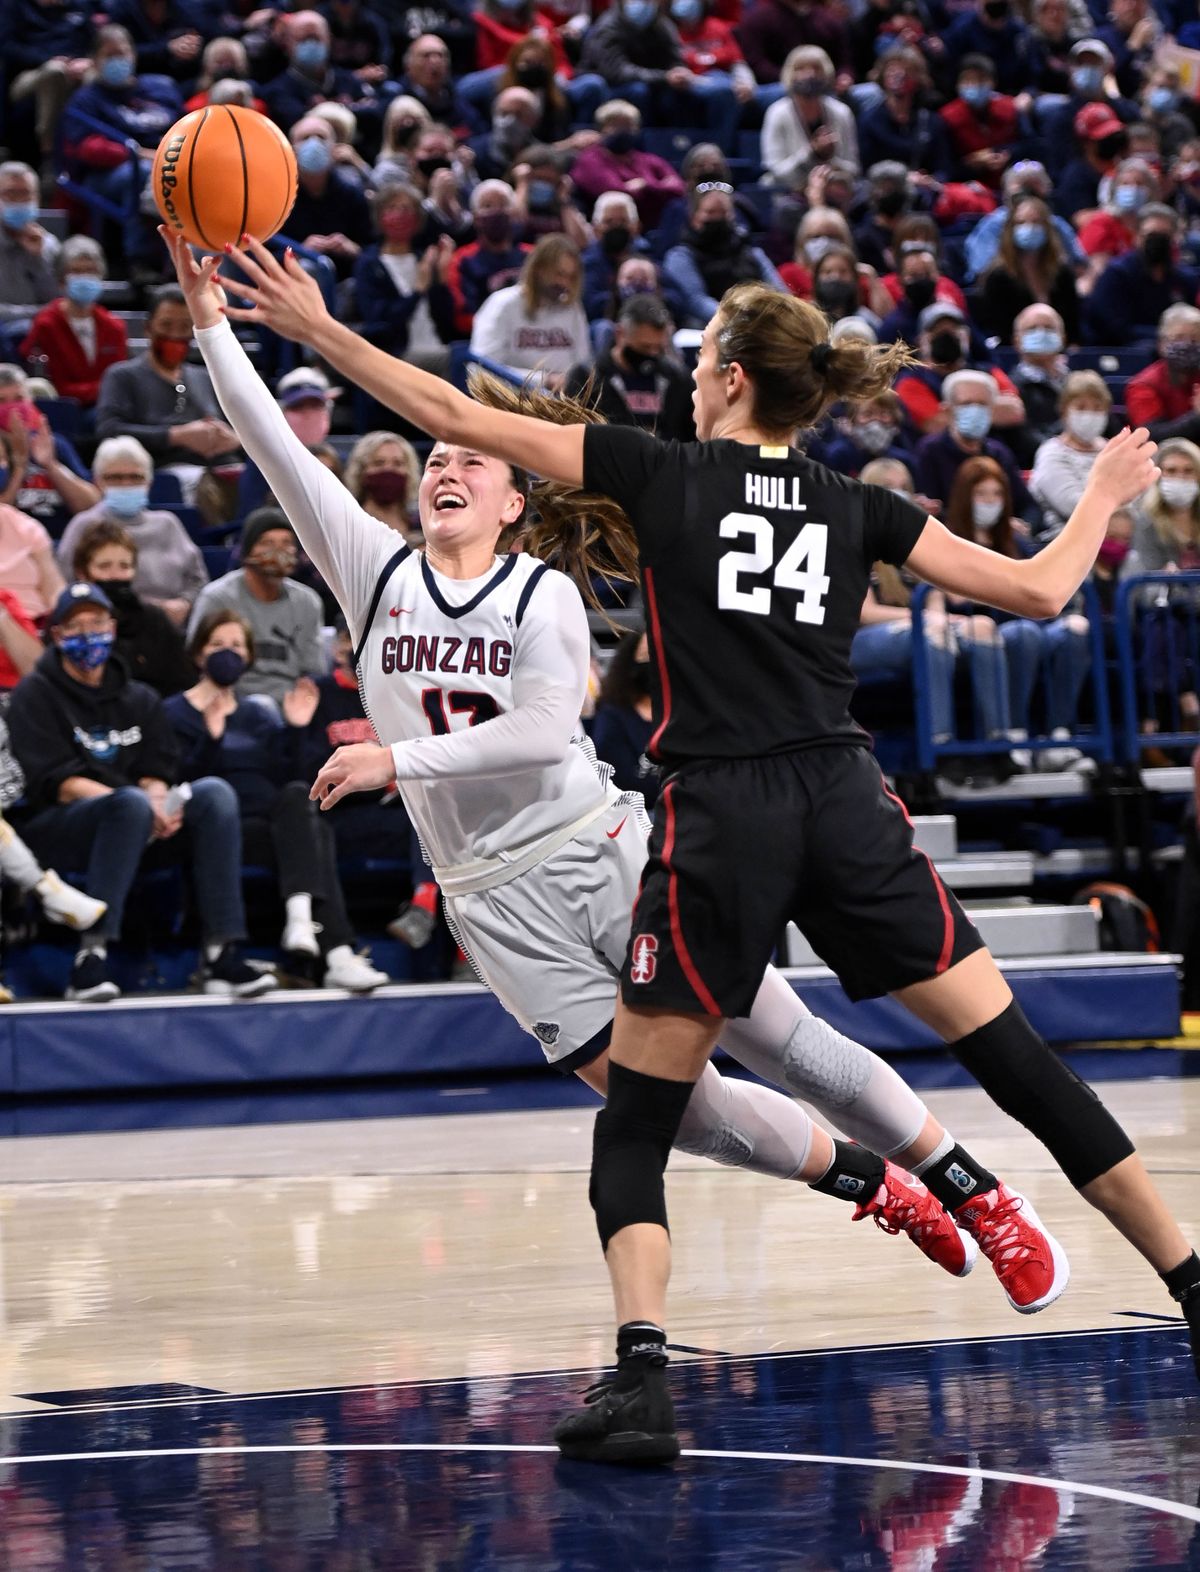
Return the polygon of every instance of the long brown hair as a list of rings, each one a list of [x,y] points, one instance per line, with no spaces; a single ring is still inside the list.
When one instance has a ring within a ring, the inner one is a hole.
[[[537,57],[537,61],[548,69],[549,75],[545,86],[538,89],[526,89],[541,95],[546,111],[556,118],[561,118],[568,107],[566,96],[557,85],[555,55],[548,41],[530,32],[511,47],[496,86],[496,96],[509,86],[527,86],[518,79],[517,66],[520,61]]]
[[[982,455],[967,460],[961,465],[955,477],[945,512],[944,523],[951,532],[973,542],[977,539],[972,510],[972,498],[975,487],[984,480],[998,480],[1003,490],[1003,513],[991,532],[990,547],[1008,558],[1020,556],[1014,542],[1011,521],[1013,503],[1011,489],[1006,473],[998,461]]]
[[[1065,261],[1065,250],[1059,238],[1049,206],[1042,198],[1031,195],[1022,195],[1010,207],[1002,229],[996,257],[988,271],[997,270],[1005,272],[1018,280],[1024,279],[1026,262],[1032,262],[1042,292],[1048,296],[1060,269]],[[1038,210],[1038,222],[1042,224],[1046,237],[1044,244],[1036,253],[1023,252],[1017,247],[1015,239],[1016,211],[1033,204]]]
[[[582,296],[583,268],[579,250],[572,240],[560,231],[542,236],[523,263],[520,279],[521,298],[528,316],[535,316],[543,304],[538,295],[538,289],[542,276],[561,261],[568,258],[575,264],[576,280],[568,305],[577,306]]]
[[[751,383],[753,417],[761,429],[789,443],[795,431],[814,426],[834,402],[870,400],[889,389],[897,375],[917,360],[904,343],[876,346],[848,336],[831,344],[828,319],[815,305],[757,282],[734,286],[723,296],[718,313],[717,345],[719,366],[741,365]]]

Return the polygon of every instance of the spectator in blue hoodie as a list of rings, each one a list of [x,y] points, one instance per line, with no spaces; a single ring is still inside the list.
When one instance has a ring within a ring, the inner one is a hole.
[[[58,127],[66,102],[91,70],[91,57],[95,44],[95,23],[92,9],[73,0],[13,0],[7,19],[5,58],[13,79],[8,92],[13,105],[33,99],[36,135],[43,162],[48,164],[52,159]]]
[[[856,479],[872,459],[883,459],[902,464],[911,471],[914,464],[914,454],[905,425],[904,408],[896,394],[889,390],[872,401],[854,404],[843,422],[841,432],[825,445],[824,461],[829,467]]]
[[[161,248],[147,220],[138,211],[138,199],[159,141],[183,110],[177,86],[163,76],[138,77],[133,41],[125,28],[114,23],[100,28],[93,58],[94,74],[69,100],[63,117],[62,134],[63,152],[71,175],[123,209],[122,233],[126,262],[160,260]],[[139,155],[131,159],[128,143],[137,143]]]
[[[995,70],[995,84],[1000,93],[1015,94],[1022,92],[1029,83],[1031,42],[1028,28],[1020,19],[1011,0],[976,0],[974,8],[957,16],[943,35],[946,54],[955,66],[969,54],[983,55],[993,63]]]

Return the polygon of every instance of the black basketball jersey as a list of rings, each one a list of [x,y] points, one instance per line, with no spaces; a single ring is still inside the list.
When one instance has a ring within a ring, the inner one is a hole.
[[[651,661],[655,727],[650,755],[668,765],[699,758],[753,756],[836,742],[870,742],[848,713],[855,680],[848,657],[875,560],[904,564],[927,522],[927,514],[891,491],[850,480],[786,447],[759,447],[727,440],[693,443],[663,442],[637,429],[592,425],[585,432],[584,485],[621,503],[636,529],[640,550]]]

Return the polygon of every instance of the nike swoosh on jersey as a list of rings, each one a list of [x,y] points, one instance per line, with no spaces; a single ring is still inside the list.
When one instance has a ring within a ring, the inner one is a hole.
[[[394,617],[405,614],[411,614],[414,608],[392,607],[389,612],[389,616]]]
[[[620,821],[620,822],[614,830],[606,832],[607,838],[612,839],[616,838],[620,833],[627,821],[627,816]]]

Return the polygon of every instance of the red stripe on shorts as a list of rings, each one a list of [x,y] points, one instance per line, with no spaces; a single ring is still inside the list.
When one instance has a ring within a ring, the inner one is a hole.
[[[679,913],[677,875],[670,864],[675,835],[675,813],[672,797],[673,783],[663,791],[661,800],[666,812],[666,829],[662,857],[662,861],[669,874],[668,897],[670,921],[673,944],[688,982],[707,1013],[716,1016],[721,1016],[723,1012],[702,979],[690,955],[683,937]]]
[[[932,861],[924,851],[914,845],[915,849],[925,860],[938,896],[943,918],[943,940],[934,975],[940,975],[948,969],[953,950],[954,938],[954,921],[945,887]],[[881,782],[886,797],[899,807],[908,826],[912,828],[912,820],[904,803],[888,786],[881,769]]]
[[[662,717],[659,725],[652,735],[647,746],[647,751],[651,758],[655,758],[657,745],[670,721],[671,703],[670,682],[665,660],[652,569],[644,566],[642,574],[643,587],[649,622],[650,639],[658,668],[662,702]]]

